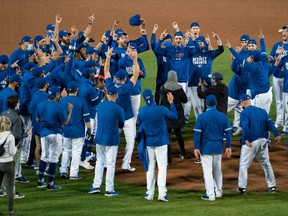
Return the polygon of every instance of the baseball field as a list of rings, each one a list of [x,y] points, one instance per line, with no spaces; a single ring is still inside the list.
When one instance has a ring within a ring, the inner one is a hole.
[[[282,143],[271,143],[270,156],[277,182],[277,193],[271,194],[265,192],[267,188],[263,172],[259,164],[255,160],[249,170],[249,176],[247,189],[248,193],[242,196],[236,194],[240,150],[239,137],[233,137],[233,156],[229,159],[224,158],[222,163],[224,196],[214,202],[201,201],[200,196],[205,193],[201,165],[193,163],[193,127],[196,119],[191,113],[190,122],[183,131],[185,139],[185,145],[191,157],[187,160],[183,160],[178,157],[178,146],[173,136],[172,148],[173,158],[172,165],[168,169],[167,187],[170,200],[167,204],[155,201],[150,202],[144,199],[145,189],[145,175],[135,149],[132,164],[137,170],[133,173],[121,173],[119,165],[115,177],[116,182],[115,187],[121,194],[117,197],[105,197],[103,193],[92,195],[87,193],[92,183],[94,173],[81,168],[80,173],[84,179],[77,181],[62,180],[56,176],[56,182],[62,186],[62,190],[49,192],[36,188],[37,176],[32,168],[23,166],[23,175],[31,180],[29,184],[16,183],[17,191],[26,195],[24,199],[15,200],[15,210],[18,215],[54,215],[182,215],[287,215],[288,187],[288,155],[286,137],[282,137]],[[267,47],[271,48],[274,43],[281,40],[281,35],[276,31],[288,24],[287,17],[288,2],[284,0],[272,1],[265,0],[261,1],[210,0],[206,2],[193,0],[163,1],[150,0],[140,1],[124,0],[120,1],[102,0],[91,1],[85,0],[80,1],[70,0],[57,1],[31,0],[26,1],[12,0],[8,1],[2,0],[0,4],[0,19],[1,23],[0,46],[0,53],[9,55],[14,49],[18,48],[18,44],[24,35],[34,36],[45,33],[46,25],[54,22],[56,13],[62,17],[60,29],[69,30],[72,25],[81,30],[87,26],[89,16],[94,13],[96,18],[91,35],[98,42],[103,32],[111,28],[114,20],[119,20],[121,28],[125,29],[132,39],[140,35],[138,28],[129,26],[128,21],[131,16],[138,13],[145,18],[147,33],[149,39],[154,23],[159,25],[158,36],[164,29],[173,34],[171,23],[177,21],[181,30],[185,31],[194,20],[201,24],[201,35],[211,34],[211,30],[217,32],[224,43],[228,38],[234,47],[239,44],[239,35],[246,33],[257,40],[261,28],[263,31]],[[154,90],[155,84],[156,60],[152,51],[140,55],[146,68],[147,76],[143,82],[143,89],[150,88]],[[230,52],[226,50],[213,64],[213,72],[218,71],[224,74],[224,81],[227,85],[233,74],[229,68]],[[5,197],[0,197],[0,214],[6,215],[7,210]],[[119,154],[117,163],[120,164],[123,155],[124,139],[121,139]],[[275,121],[275,102],[271,107],[271,117]],[[232,121],[232,112],[228,115]],[[212,40],[212,44],[216,47],[216,43]],[[103,186],[100,192],[104,192]]]

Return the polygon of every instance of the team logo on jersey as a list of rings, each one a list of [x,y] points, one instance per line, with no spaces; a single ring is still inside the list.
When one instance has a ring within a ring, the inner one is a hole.
[[[126,67],[126,72],[127,70],[128,75],[133,75],[133,67]]]
[[[192,63],[195,65],[199,65],[197,66],[202,65],[206,65],[207,63],[207,57],[203,57],[199,56],[200,57],[193,57],[192,59]]]

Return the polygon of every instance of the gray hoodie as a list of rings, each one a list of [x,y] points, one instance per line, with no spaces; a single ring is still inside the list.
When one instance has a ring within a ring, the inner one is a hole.
[[[0,157],[0,163],[13,161],[13,156],[16,154],[17,150],[16,146],[15,145],[15,139],[11,132],[9,131],[5,131],[0,133],[0,145],[1,145],[5,142],[4,146],[5,150],[4,154],[1,156]],[[6,143],[5,141],[6,139]]]

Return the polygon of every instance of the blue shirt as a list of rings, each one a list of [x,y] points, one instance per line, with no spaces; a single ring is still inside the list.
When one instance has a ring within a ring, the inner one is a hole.
[[[146,138],[146,145],[149,146],[160,146],[169,144],[169,139],[167,127],[166,122],[166,118],[172,119],[174,120],[178,118],[178,114],[174,104],[170,104],[171,112],[167,107],[163,106],[159,106],[154,103],[154,104],[144,106],[144,107],[140,109],[138,117],[139,126],[141,126],[145,132]]]
[[[7,105],[7,101],[8,97],[12,96],[10,95],[15,95],[19,96],[18,93],[9,87],[4,88],[1,92],[0,90],[0,113],[1,113],[7,110],[8,109]]]
[[[41,128],[40,137],[44,137],[49,135],[52,134],[62,134],[62,125],[66,120],[67,122],[67,114],[64,109],[64,108],[60,103],[52,101],[47,100],[42,102],[37,106],[36,115],[36,119],[37,117],[40,121]]]
[[[231,128],[229,120],[227,115],[217,110],[215,106],[211,107],[208,107],[206,111],[198,116],[196,123],[194,127],[194,149],[199,149],[201,154],[222,154],[223,148],[223,137],[225,132],[226,142],[226,147],[231,149]]]
[[[118,105],[117,103],[110,101],[106,100],[108,101],[101,102],[98,107],[97,124],[96,140],[96,144],[110,146],[118,146],[120,141],[119,128],[123,128],[124,126],[124,112],[123,108]]]
[[[279,135],[277,129],[276,129],[274,124],[270,117],[264,109],[257,107],[251,105],[251,106],[246,107],[240,114],[240,124],[242,128],[242,135],[241,144],[245,144],[246,139],[250,142],[252,142],[260,138],[268,138],[269,135],[268,132],[270,129],[273,133],[275,137]]]
[[[286,57],[283,57],[277,67],[276,68],[273,64],[273,73],[275,77],[280,78],[284,78],[283,87],[283,92],[288,93],[288,56],[284,56]]]

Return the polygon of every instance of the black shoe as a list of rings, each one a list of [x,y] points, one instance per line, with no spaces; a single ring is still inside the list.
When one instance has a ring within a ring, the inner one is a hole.
[[[188,156],[185,154],[179,154],[180,158],[183,159],[188,159]]]
[[[244,188],[238,188],[237,190],[236,188],[236,193],[241,194],[246,194],[246,189]]]
[[[273,193],[277,192],[276,191],[276,187],[274,185],[273,187],[269,187],[268,190],[268,192]]]
[[[198,158],[194,160],[194,163],[199,164],[201,164],[201,160],[202,159]]]

